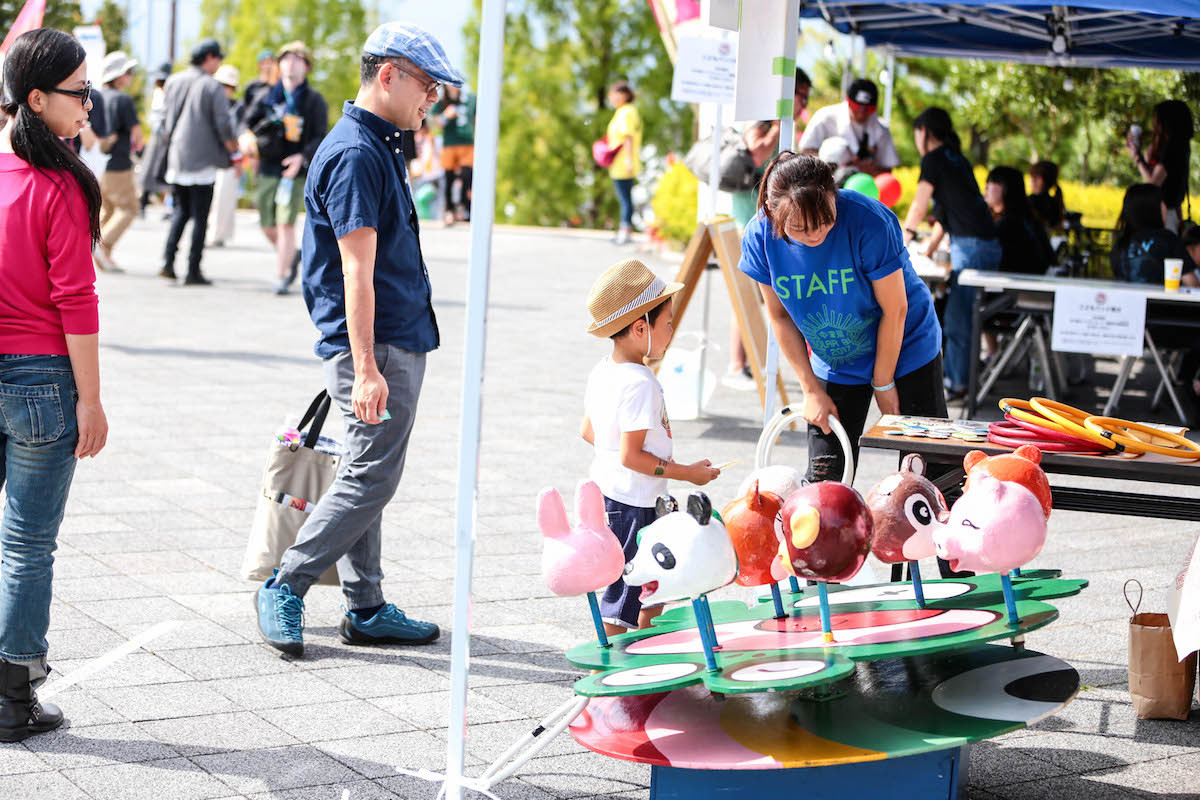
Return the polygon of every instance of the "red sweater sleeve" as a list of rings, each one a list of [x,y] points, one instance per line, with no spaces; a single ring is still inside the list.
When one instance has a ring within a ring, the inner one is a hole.
[[[98,333],[98,299],[94,287],[96,276],[91,253],[90,227],[88,209],[83,193],[72,176],[64,174],[62,182],[50,192],[47,209],[48,219],[47,254],[48,270],[51,287],[50,298],[61,314],[63,332],[67,334],[84,335]]]

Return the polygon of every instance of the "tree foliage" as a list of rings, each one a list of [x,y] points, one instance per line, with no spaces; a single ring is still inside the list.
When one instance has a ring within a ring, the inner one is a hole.
[[[124,6],[115,0],[104,0],[96,14],[96,23],[100,25],[105,45],[106,53],[125,49],[125,39],[128,29],[128,21]]]
[[[341,102],[354,97],[359,86],[359,65],[363,45],[375,21],[362,0],[261,0],[253,3],[234,0],[204,0],[202,7],[202,35],[215,37],[227,47],[227,63],[239,68],[244,85],[257,74],[256,55],[265,48],[273,51],[293,40],[304,41],[314,53],[314,64],[308,80],[325,98],[329,105],[331,125],[340,115]]]
[[[79,0],[47,0],[43,21],[43,27],[53,28],[71,33],[74,28],[82,22]],[[0,0],[0,39],[6,36],[25,4],[25,0]]]
[[[591,142],[603,136],[612,111],[606,102],[607,87],[623,78],[634,86],[644,129],[644,157],[687,148],[694,134],[691,107],[669,101],[672,71],[649,5],[618,0],[509,0],[506,26],[497,179],[497,219],[505,222],[550,226],[570,225],[605,226],[617,217],[618,204],[606,171],[596,167],[591,157]],[[468,46],[467,68],[472,83],[476,83],[481,5],[478,1],[464,31]]]

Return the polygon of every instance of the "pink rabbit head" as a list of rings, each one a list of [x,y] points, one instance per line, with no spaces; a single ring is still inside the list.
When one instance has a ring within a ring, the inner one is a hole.
[[[597,484],[591,481],[580,481],[576,491],[577,524],[572,528],[569,523],[564,503],[558,491],[552,488],[543,489],[539,494],[537,511],[538,523],[545,537],[542,559],[542,575],[547,587],[555,594],[561,596],[577,596],[609,586],[621,577],[625,564],[623,549],[608,525],[603,497]]]

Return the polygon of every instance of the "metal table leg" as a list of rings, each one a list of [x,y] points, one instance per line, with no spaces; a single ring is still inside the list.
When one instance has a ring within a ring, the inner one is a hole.
[[[1144,335],[1146,345],[1149,350],[1162,378],[1169,396],[1182,424],[1187,427],[1188,422],[1187,417],[1177,396],[1173,383],[1170,378],[1170,374],[1166,369],[1151,335],[1147,328]]]
[[[1040,325],[1034,325],[1034,339],[1045,380],[1045,390],[1050,400],[1058,401],[1058,393],[1053,370],[1050,363],[1049,350],[1047,342]]]
[[[1112,391],[1103,411],[1103,416],[1111,416],[1118,403],[1132,368],[1135,357],[1127,355],[1121,357],[1121,361],[1118,374]]]
[[[1000,378],[1012,357],[1016,354],[1034,324],[1032,315],[1026,315],[1018,327],[1012,339],[986,376],[983,384],[976,397],[976,405],[980,404],[987,396],[995,382]]]

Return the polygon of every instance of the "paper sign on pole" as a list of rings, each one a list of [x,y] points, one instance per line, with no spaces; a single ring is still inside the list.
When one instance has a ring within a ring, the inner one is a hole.
[[[1200,650],[1200,563],[1200,534],[1197,534],[1180,570],[1174,577],[1168,590],[1168,601],[1167,612],[1179,661],[1183,661],[1189,654]]]
[[[739,33],[734,121],[751,121],[792,117],[795,64],[795,53],[787,50],[787,30],[798,23],[798,18],[789,18],[789,9],[796,4],[786,0],[742,0],[741,27]]]
[[[731,31],[737,31],[739,27],[739,0],[702,0],[700,18],[706,25]]]
[[[733,102],[736,81],[737,49],[735,42],[701,37],[686,37],[678,39],[671,98],[675,102],[728,104]]]
[[[74,27],[73,34],[85,50],[87,65],[87,78],[95,86],[102,86],[103,62],[106,51],[102,30],[98,24]]]
[[[1125,355],[1139,357],[1143,354],[1146,296],[1136,291],[1100,289],[1085,287],[1060,287],[1055,294],[1051,347],[1054,351],[1085,353],[1097,355]]]

